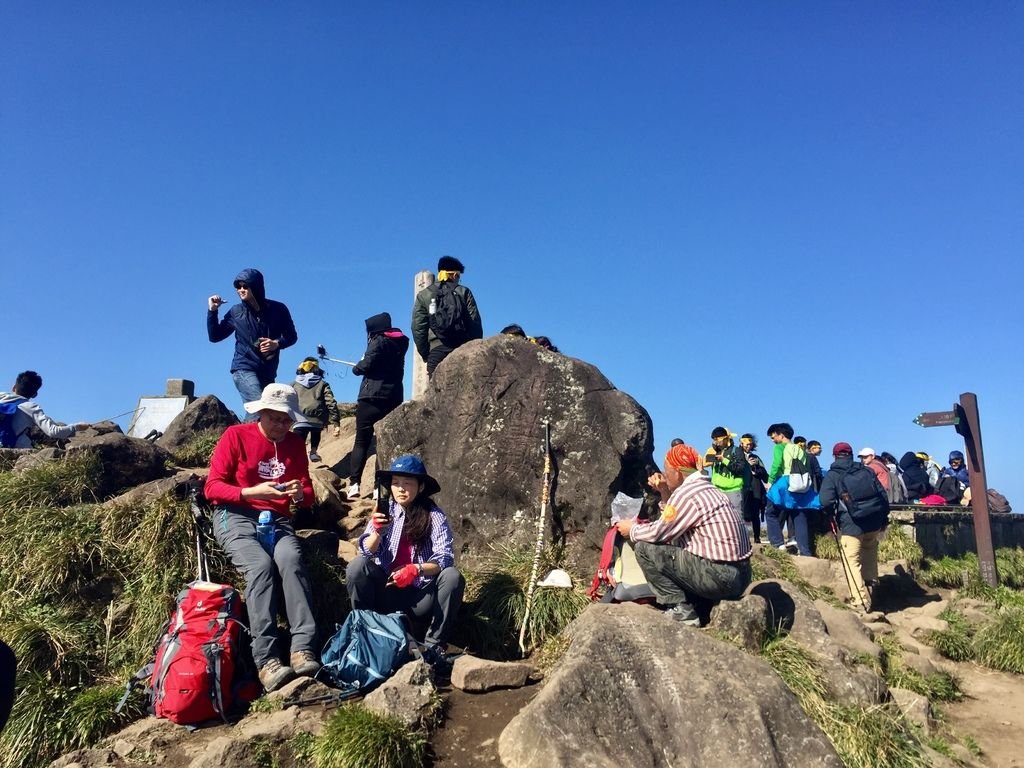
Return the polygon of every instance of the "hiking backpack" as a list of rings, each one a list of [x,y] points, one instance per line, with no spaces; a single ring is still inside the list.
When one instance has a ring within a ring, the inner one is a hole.
[[[907,503],[908,497],[907,487],[902,475],[902,471],[896,466],[886,464],[890,482],[887,497],[890,504],[903,504]]]
[[[178,596],[176,608],[157,646],[150,683],[153,714],[182,725],[192,725],[219,718],[228,723],[228,716],[239,706],[245,706],[259,695],[260,689],[254,674],[244,674],[243,632],[248,633],[243,621],[241,596],[232,586],[197,580],[188,585]]]
[[[870,516],[874,511],[866,502],[878,499],[888,507],[888,497],[877,476],[873,471],[862,465],[855,465],[840,479],[839,496],[839,501],[855,521]]]
[[[13,420],[23,399],[20,399],[7,402],[0,403],[0,447],[7,448],[15,448],[19,435],[13,428]]]
[[[457,290],[457,284],[450,281],[443,281],[432,286],[431,299],[435,310],[427,315],[429,328],[445,347],[455,347],[463,343],[468,339],[469,329],[469,312],[463,293]]]
[[[1010,513],[1012,509],[1008,501],[1004,495],[993,489],[988,489],[987,494],[988,508],[990,512],[999,514]]]
[[[399,612],[384,614],[364,609],[353,609],[333,637],[325,644],[321,656],[322,667],[315,677],[333,687],[352,692],[365,692],[382,683],[413,655],[419,655],[419,645],[407,630],[404,615]]]
[[[950,475],[941,475],[935,489],[935,494],[942,496],[947,505],[958,505],[963,497],[963,487],[959,480]]]

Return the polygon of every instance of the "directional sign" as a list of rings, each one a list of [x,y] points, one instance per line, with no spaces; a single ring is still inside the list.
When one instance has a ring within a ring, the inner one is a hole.
[[[960,419],[958,412],[954,410],[953,411],[935,412],[927,412],[919,414],[913,421],[916,424],[922,427],[929,427],[959,425]]]

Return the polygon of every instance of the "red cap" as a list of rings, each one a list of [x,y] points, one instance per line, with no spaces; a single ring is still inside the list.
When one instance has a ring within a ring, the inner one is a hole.
[[[853,454],[852,446],[846,442],[838,442],[834,444],[832,451],[833,456],[839,455],[840,453],[844,453]]]

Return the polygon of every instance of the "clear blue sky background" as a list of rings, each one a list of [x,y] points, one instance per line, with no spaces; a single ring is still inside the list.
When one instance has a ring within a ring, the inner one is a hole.
[[[1024,7],[1019,3],[745,2],[288,3],[10,2],[0,2],[0,246],[4,267],[2,388],[27,367],[47,380],[38,400],[57,419],[96,420],[132,409],[139,395],[163,393],[165,378],[184,377],[238,409],[228,370],[232,343],[209,344],[205,330],[206,296],[232,293],[231,280],[242,266],[264,271],[270,296],[291,306],[301,341],[282,356],[281,380],[321,341],[335,356],[354,358],[364,350],[363,318],[385,309],[408,331],[414,273],[448,252],[463,259],[489,335],[513,321],[597,367],[651,411],[659,456],[674,435],[704,447],[717,423],[762,436],[768,423],[785,419],[810,438],[941,455],[962,444],[951,428],[923,430],[910,422],[920,410],[947,410],[963,390],[978,393],[991,483],[1024,511],[1024,474],[1019,467],[1022,412],[1021,252],[1024,241]],[[355,400],[359,379],[331,375],[339,399]]]

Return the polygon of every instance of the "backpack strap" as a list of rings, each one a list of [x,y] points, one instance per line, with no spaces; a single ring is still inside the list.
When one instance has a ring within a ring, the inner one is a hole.
[[[611,571],[611,566],[614,555],[614,549],[618,530],[616,525],[612,525],[607,532],[604,539],[600,561],[590,588],[587,593],[592,601],[598,599],[598,592],[603,582],[614,586],[614,577]]]

